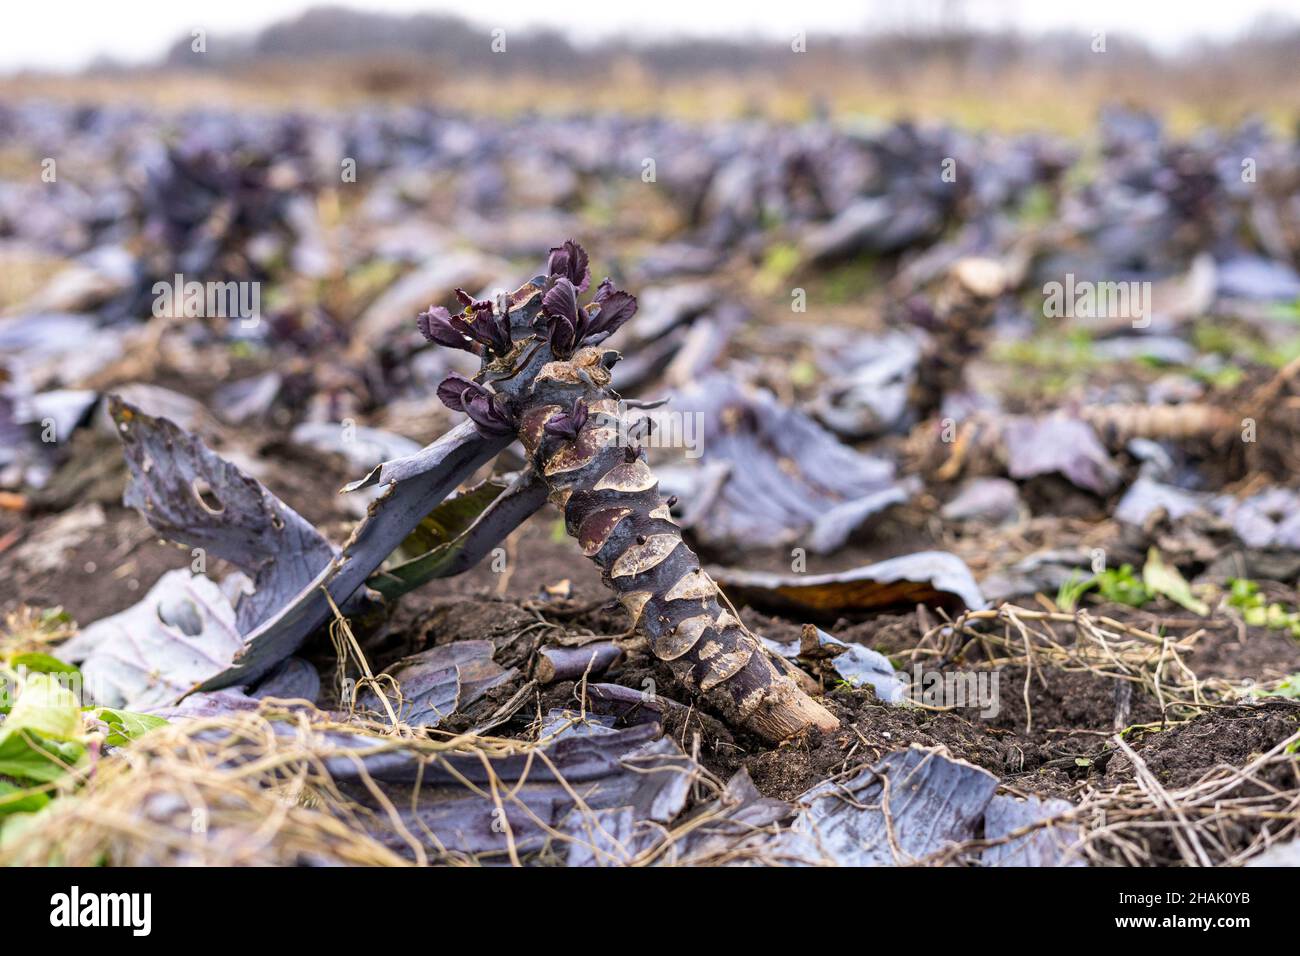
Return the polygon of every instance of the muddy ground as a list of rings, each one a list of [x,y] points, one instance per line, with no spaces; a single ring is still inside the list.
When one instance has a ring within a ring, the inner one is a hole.
[[[1094,674],[1040,665],[1001,670],[997,714],[989,717],[972,707],[940,711],[881,703],[869,688],[853,689],[837,681],[826,687],[828,705],[842,721],[842,729],[774,747],[731,731],[711,716],[692,710],[688,719],[669,719],[671,735],[722,779],[744,766],[764,794],[790,799],[825,778],[847,773],[909,744],[936,745],[997,775],[1009,792],[1077,798],[1086,790],[1132,780],[1132,769],[1110,742],[1115,732],[1131,728],[1126,738],[1168,787],[1186,786],[1220,765],[1242,766],[1300,729],[1300,703],[1276,698],[1189,715],[1174,713],[1139,687],[1122,706],[1118,681]],[[389,623],[365,639],[364,649],[375,672],[411,653],[452,640],[491,639],[499,664],[520,667],[519,679],[496,689],[448,728],[469,727],[515,693],[530,671],[540,643],[588,636],[629,638],[627,617],[563,532],[558,513],[549,506],[508,540],[509,567],[499,574],[483,564],[464,575],[433,583],[405,599]],[[137,513],[119,504],[126,473],[113,440],[95,436],[95,469],[76,459],[67,470],[94,476],[75,509],[26,521],[0,511],[0,609],[61,606],[74,620],[90,622],[129,607],[162,572],[190,564],[189,551],[152,535]],[[1300,664],[1300,645],[1283,631],[1248,626],[1224,608],[1203,620],[1164,600],[1143,608],[1089,601],[1087,611],[1178,637],[1201,631],[1188,661],[1199,679],[1272,681],[1292,674]],[[316,525],[341,535],[351,521],[336,490],[352,477],[343,462],[287,444],[260,447],[276,468],[266,482]],[[936,618],[924,610],[912,613],[901,612],[833,621],[828,629],[839,638],[885,652],[900,670],[910,673],[909,655]],[[808,568],[812,573],[854,566],[914,548],[922,527],[907,527],[905,514],[867,547],[851,547]],[[663,695],[689,704],[690,696],[663,665],[633,642],[623,660],[600,679],[639,688],[651,678]],[[500,735],[524,735],[551,708],[583,708],[582,688],[570,681],[539,689]],[[752,631],[781,642],[797,639],[802,621],[745,608],[743,618]],[[746,566],[778,570],[789,560],[782,551],[747,553]],[[307,649],[324,674],[333,670],[332,647],[322,637]],[[979,666],[978,649],[957,666]],[[323,705],[337,704],[327,685]],[[68,528],[69,513],[86,519]]]

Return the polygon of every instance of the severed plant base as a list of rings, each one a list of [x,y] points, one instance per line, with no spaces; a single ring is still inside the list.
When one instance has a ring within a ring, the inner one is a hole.
[[[629,439],[620,401],[610,386],[610,370],[620,354],[597,346],[636,312],[636,299],[603,281],[590,305],[579,307],[578,297],[590,284],[586,253],[573,242],[552,250],[547,271],[498,303],[478,301],[458,292],[466,310],[456,316],[437,308],[420,316],[419,328],[432,342],[480,354],[483,366],[474,380],[452,375],[438,387],[439,397],[452,409],[465,411],[485,436],[518,436],[551,501],[564,513],[566,530],[601,571],[604,583],[614,591],[653,651],[683,684],[726,721],[770,741],[779,741],[811,728],[834,730],[839,722],[775,666],[758,640],[742,625],[681,535],[642,449]]]

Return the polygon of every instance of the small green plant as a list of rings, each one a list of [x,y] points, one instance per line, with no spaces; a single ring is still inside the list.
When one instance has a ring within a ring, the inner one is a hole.
[[[1282,680],[1276,687],[1270,690],[1252,690],[1252,696],[1267,697],[1279,697],[1300,700],[1300,673],[1295,673]]]
[[[1063,612],[1072,613],[1087,592],[1095,589],[1101,597],[1107,601],[1135,607],[1140,607],[1152,600],[1154,594],[1137,576],[1131,564],[1124,564],[1116,569],[1106,569],[1091,577],[1081,579],[1075,573],[1059,587],[1055,603]]]
[[[1242,578],[1234,578],[1229,580],[1229,605],[1243,610],[1253,608],[1262,604],[1262,598],[1259,594],[1258,584],[1251,580]]]
[[[1210,609],[1208,605],[1194,594],[1190,586],[1174,564],[1165,564],[1158,550],[1154,547],[1149,549],[1146,563],[1143,569],[1142,584],[1153,595],[1163,595],[1183,607],[1202,617],[1208,616]]]
[[[161,718],[102,707],[82,706],[82,675],[79,669],[42,651],[18,649],[0,653],[0,711],[6,715],[0,727],[0,830],[23,824],[19,818],[41,811],[52,799],[79,782],[71,772],[88,764],[100,745],[121,746],[167,722]]]
[[[1132,565],[1126,563],[1115,569],[1106,569],[1097,575],[1097,588],[1100,595],[1109,601],[1139,608],[1152,600],[1153,594],[1136,574]]]
[[[1072,572],[1070,578],[1059,586],[1055,602],[1056,606],[1064,613],[1073,613],[1077,608],[1080,601],[1085,593],[1096,585],[1097,581],[1096,577],[1080,578],[1076,572]]]
[[[1035,185],[1026,190],[1019,205],[1013,214],[1017,221],[1027,226],[1039,226],[1044,225],[1051,221],[1055,212],[1056,204],[1051,192],[1043,186]]]
[[[1285,606],[1277,602],[1267,602],[1259,590],[1258,584],[1248,579],[1235,578],[1230,580],[1229,605],[1241,610],[1243,619],[1248,625],[1265,627],[1271,630],[1283,630],[1289,632],[1291,637],[1300,640],[1300,611],[1292,610],[1288,611]]]
[[[763,290],[769,292],[780,287],[798,270],[801,259],[798,247],[791,243],[775,243],[768,250],[761,265],[756,281]]]

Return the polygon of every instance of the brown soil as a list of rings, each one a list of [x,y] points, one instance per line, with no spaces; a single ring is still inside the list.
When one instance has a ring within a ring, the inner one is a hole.
[[[1112,740],[1120,730],[1163,786],[1182,788],[1222,766],[1240,767],[1297,731],[1300,707],[1282,700],[1210,711],[1181,722],[1140,688],[1123,707],[1118,682],[1092,673],[1006,667],[999,674],[997,713],[982,715],[978,707],[944,711],[884,704],[870,691],[827,685],[825,703],[842,720],[839,731],[807,735],[774,748],[735,731],[692,706],[686,690],[627,633],[629,620],[559,527],[559,515],[548,506],[507,542],[508,570],[498,574],[486,563],[459,577],[435,583],[405,599],[380,629],[358,635],[375,671],[420,649],[455,640],[492,640],[497,663],[518,669],[514,680],[496,688],[443,729],[453,733],[469,730],[509,701],[531,676],[536,649],[546,641],[606,637],[625,641],[628,653],[617,667],[592,679],[643,689],[652,680],[657,693],[684,706],[667,710],[664,730],[722,781],[744,767],[763,793],[789,800],[828,777],[848,774],[910,744],[938,746],[997,775],[1006,790],[1078,799],[1086,792],[1133,781],[1133,767]],[[78,621],[89,622],[132,605],[163,571],[188,564],[189,550],[157,540],[137,514],[119,505],[124,471],[106,465],[89,486],[54,489],[72,498],[26,516],[0,511],[0,557],[0,607],[61,605]],[[1203,630],[1188,661],[1200,678],[1272,680],[1300,671],[1300,645],[1282,631],[1246,627],[1229,608],[1202,620],[1164,601],[1136,610],[1087,597],[1089,609],[1176,638]],[[274,465],[264,481],[294,507],[341,542],[351,521],[336,489],[355,474],[340,460],[278,442],[257,446]],[[843,641],[861,643],[890,656],[900,670],[910,671],[910,653],[940,618],[920,609],[836,621],[825,626]],[[854,566],[932,545],[925,514],[901,508],[828,561],[809,560],[809,572]],[[104,523],[68,546],[55,573],[25,567],[15,557],[24,541],[39,537],[70,507],[93,507],[103,507]],[[493,729],[494,735],[531,737],[549,709],[590,707],[580,682],[536,686],[510,720]],[[1032,509],[1095,521],[1101,503],[1046,479],[1025,486]],[[752,630],[782,642],[796,639],[804,622],[746,607],[741,614]],[[326,677],[323,705],[332,706],[333,648],[322,636],[303,650]],[[739,556],[704,556],[718,561],[736,557],[746,567],[788,572],[789,554],[778,549]],[[1268,597],[1294,606],[1300,597],[1287,585],[1269,583]],[[971,647],[955,667],[979,667],[978,650]],[[1283,764],[1269,783],[1294,788]]]
[[[1269,751],[1300,730],[1300,705],[1290,701],[1275,700],[1198,715],[1188,722],[1160,733],[1140,735],[1133,743],[1134,750],[1162,785],[1170,789],[1191,786],[1211,771],[1224,767],[1240,767]],[[1295,788],[1300,781],[1300,763],[1299,759],[1288,768],[1275,766],[1265,776],[1266,781],[1280,788]],[[1131,763],[1122,753],[1110,762],[1103,785],[1110,785],[1132,779],[1135,771]],[[1259,788],[1248,786],[1242,796],[1260,792]]]
[[[789,799],[828,777],[850,772],[908,744],[943,745],[954,755],[991,771],[1013,792],[1078,798],[1085,789],[1107,787],[1131,778],[1131,769],[1114,748],[1113,734],[1129,727],[1128,740],[1175,787],[1223,762],[1239,765],[1295,731],[1297,711],[1282,703],[1233,708],[1166,725],[1159,702],[1138,688],[1123,710],[1115,680],[1092,674],[1039,666],[1028,676],[1023,668],[1005,667],[999,676],[997,713],[983,717],[977,707],[946,711],[883,704],[869,689],[827,688],[825,703],[843,722],[840,730],[827,734],[813,733],[775,748],[731,730],[695,708],[667,668],[633,643],[621,664],[595,679],[641,689],[652,680],[658,693],[686,706],[668,711],[664,730],[722,780],[743,766],[764,794]],[[517,534],[515,571],[507,577],[483,567],[410,597],[387,626],[365,645],[376,667],[426,646],[461,639],[492,639],[498,662],[521,669],[516,682],[499,688],[446,729],[459,732],[496,710],[531,674],[532,654],[543,641],[598,636],[625,639],[628,622],[587,562],[575,559],[570,543],[553,536],[554,515],[544,515]],[[1177,608],[1094,607],[1094,611],[1150,628],[1162,620],[1173,637],[1204,627],[1194,659],[1201,677],[1258,675],[1260,680],[1294,671],[1300,663],[1300,646],[1278,632],[1252,628],[1241,635],[1232,620],[1220,616],[1207,621],[1177,613]],[[906,671],[906,656],[933,622],[913,613],[838,621],[832,629],[842,640],[862,643],[889,655]],[[568,681],[537,688],[511,721],[493,733],[528,735],[551,708],[583,709],[582,684]],[[802,622],[744,609],[741,616],[752,629],[780,642],[798,638]],[[568,580],[567,597],[557,598],[546,589]]]

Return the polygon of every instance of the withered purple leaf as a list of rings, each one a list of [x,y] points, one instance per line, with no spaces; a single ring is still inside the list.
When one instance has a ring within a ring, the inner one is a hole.
[[[475,470],[494,458],[510,441],[505,436],[484,437],[471,422],[464,422],[415,455],[387,462],[343,490],[392,485],[381,494],[366,517],[357,525],[340,555],[326,565],[295,597],[247,635],[243,654],[235,664],[197,689],[205,691],[250,683],[261,677],[301,646],[308,636],[331,617],[331,600],[342,606],[430,511],[454,489],[470,478]]]

